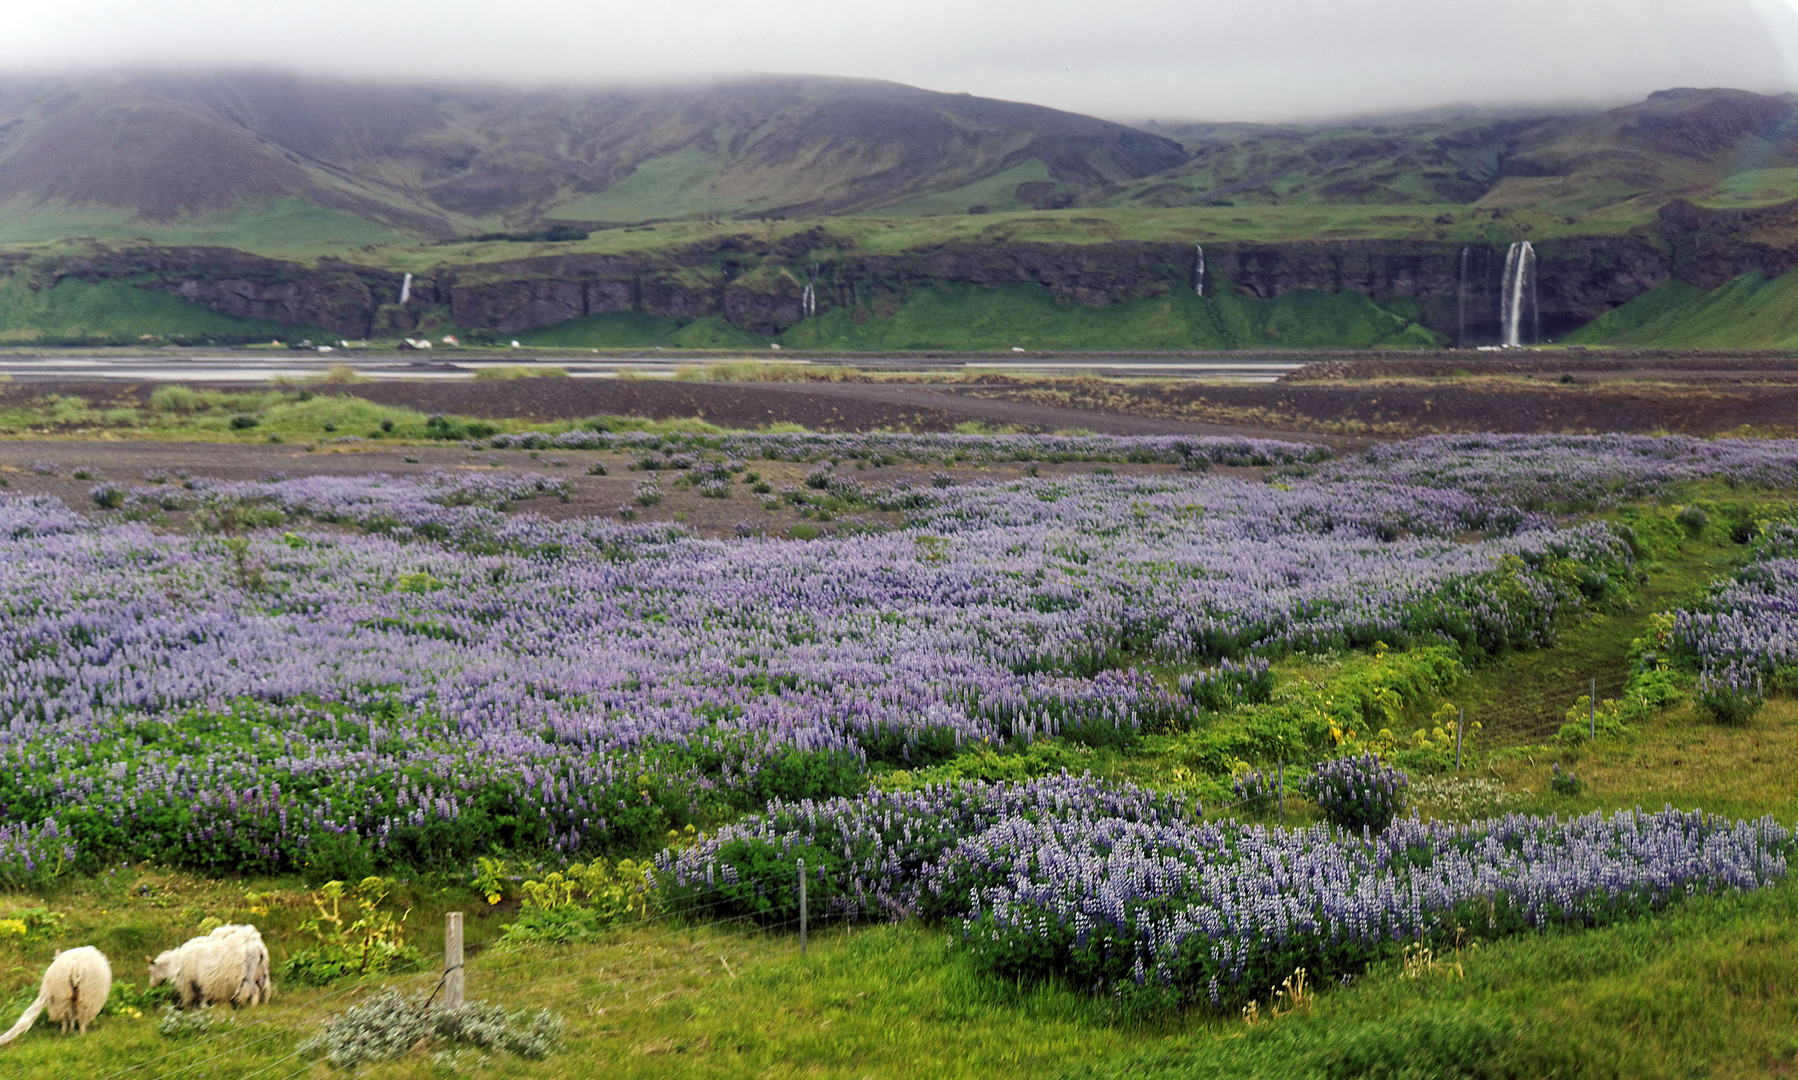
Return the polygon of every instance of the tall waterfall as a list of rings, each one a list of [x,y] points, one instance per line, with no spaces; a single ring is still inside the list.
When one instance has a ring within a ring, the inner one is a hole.
[[[1192,277],[1192,286],[1196,295],[1204,297],[1205,281],[1205,258],[1202,245],[1195,244],[1195,259]]]
[[[814,285],[809,279],[803,287],[802,298],[802,313],[804,318],[809,318],[815,315],[816,309],[816,297]]]
[[[1457,308],[1458,330],[1456,340],[1456,347],[1461,350],[1467,348],[1467,319],[1468,283],[1472,258],[1472,246],[1464,246],[1460,251],[1457,299]]]
[[[1527,240],[1512,243],[1507,254],[1501,302],[1501,321],[1505,347],[1518,347],[1522,345],[1522,327],[1525,307],[1530,308],[1534,337],[1539,337],[1540,318],[1536,292],[1536,257],[1532,246]]]
[[[403,306],[408,303],[413,275],[409,272],[404,275],[399,298],[399,305]]]

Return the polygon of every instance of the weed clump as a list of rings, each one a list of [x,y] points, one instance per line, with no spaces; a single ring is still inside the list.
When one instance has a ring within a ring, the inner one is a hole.
[[[509,943],[530,941],[575,942],[598,939],[617,926],[649,918],[652,897],[651,864],[624,859],[612,864],[600,858],[589,863],[576,863],[564,869],[522,881],[523,902],[518,919],[504,928],[504,941]]]
[[[316,912],[300,928],[318,938],[318,945],[295,951],[281,968],[283,977],[307,985],[326,985],[346,976],[387,973],[414,969],[420,960],[418,950],[404,941],[406,913],[395,916],[386,903],[396,884],[389,879],[370,876],[349,889],[342,880],[329,882],[311,898]],[[344,899],[350,899],[354,910],[344,911]]]
[[[207,1034],[215,1025],[216,1018],[211,1006],[203,1006],[197,1009],[183,1010],[170,1003],[164,1006],[157,1023],[157,1032],[165,1038],[179,1039],[194,1038]]]
[[[1550,779],[1550,788],[1555,794],[1567,797],[1573,797],[1580,794],[1585,790],[1586,784],[1572,772],[1561,768],[1557,761],[1553,766]]]
[[[558,1044],[566,1023],[547,1009],[514,1011],[497,1004],[473,1001],[451,1010],[423,995],[409,999],[389,988],[326,1022],[322,1032],[299,1045],[303,1053],[321,1054],[330,1065],[343,1068],[400,1057],[422,1042],[468,1046],[485,1050],[506,1052],[533,1059],[545,1058]]]

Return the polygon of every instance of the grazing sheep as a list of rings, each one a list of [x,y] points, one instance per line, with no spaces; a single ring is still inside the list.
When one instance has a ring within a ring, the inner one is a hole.
[[[152,961],[148,972],[151,987],[167,982],[173,986],[178,1004],[184,1008],[205,1004],[257,1005],[272,997],[268,954],[258,930],[252,925],[226,925],[215,929],[210,935],[191,939],[178,948],[165,951]]]
[[[228,924],[214,929],[209,936],[214,939],[235,940],[242,951],[244,964],[242,981],[232,999],[234,1004],[252,1006],[268,1002],[272,997],[272,982],[269,953],[258,930],[254,925],[240,924]]]
[[[60,1022],[65,1034],[73,1027],[85,1034],[89,1025],[102,1009],[109,995],[112,983],[112,973],[106,957],[95,948],[88,946],[58,952],[43,976],[38,996],[13,1027],[0,1037],[0,1044],[10,1042],[28,1030],[41,1012],[47,1011],[51,1020]]]

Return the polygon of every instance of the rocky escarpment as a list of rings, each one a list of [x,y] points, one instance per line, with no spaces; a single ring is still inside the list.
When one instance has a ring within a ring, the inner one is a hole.
[[[684,248],[641,254],[575,253],[468,266],[443,265],[413,278],[407,307],[398,305],[403,275],[326,258],[312,266],[215,248],[94,249],[52,260],[52,276],[123,281],[178,295],[223,313],[320,328],[348,336],[407,333],[426,310],[470,330],[516,333],[588,316],[625,312],[687,320],[716,316],[758,335],[777,335],[806,317],[805,287],[812,285],[816,314],[842,306],[877,315],[920,289],[949,284],[994,288],[1016,283],[1039,286],[1067,304],[1101,306],[1158,296],[1193,286],[1196,252],[1189,244],[1121,241],[1101,244],[969,243],[884,255],[853,253],[841,239],[816,228],[774,241],[735,235]],[[1426,326],[1464,345],[1495,340],[1506,246],[1406,240],[1347,240],[1260,244],[1226,242],[1205,245],[1207,293],[1225,289],[1266,300],[1300,290],[1352,292],[1401,305]],[[1624,235],[1568,237],[1537,242],[1537,287],[1543,336],[1555,338],[1671,278],[1710,288],[1744,272],[1781,273],[1798,265],[1798,250],[1782,238],[1798,234],[1798,203],[1752,211],[1713,211],[1677,201],[1665,207],[1654,224]]]
[[[313,265],[270,259],[231,249],[200,247],[157,247],[114,249],[96,247],[75,255],[60,256],[47,264],[49,283],[68,277],[88,282],[123,281],[150,290],[172,293],[224,314],[321,329],[354,338],[369,335],[382,306],[397,303],[404,275],[326,258]],[[413,287],[413,295],[422,303],[436,302],[432,287],[426,283]]]
[[[687,319],[715,315],[757,334],[776,335],[804,318],[803,290],[811,281],[819,313],[839,306],[878,311],[935,284],[967,284],[989,289],[1018,282],[1043,287],[1065,303],[1097,306],[1148,298],[1191,287],[1197,254],[1189,244],[1118,242],[1099,244],[968,244],[894,255],[737,252],[741,260],[766,264],[753,276],[734,277],[730,260],[711,258],[564,258],[522,261],[449,286],[452,314],[459,325],[515,332],[550,325],[579,316],[628,311]],[[1453,338],[1465,330],[1475,340],[1496,339],[1504,248],[1435,242],[1347,241],[1206,245],[1207,290],[1229,289],[1266,300],[1299,290],[1355,293],[1416,304],[1421,323]],[[1553,336],[1575,328],[1668,279],[1671,262],[1654,236],[1572,238],[1538,244],[1538,288],[1544,333]]]

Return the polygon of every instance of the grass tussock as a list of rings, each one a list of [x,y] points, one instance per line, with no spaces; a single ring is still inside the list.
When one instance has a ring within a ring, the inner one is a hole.
[[[456,432],[498,433],[527,426],[517,421],[482,421],[445,418],[435,423],[421,411],[375,403],[351,394],[289,387],[258,391],[231,391],[174,384],[161,386],[142,397],[103,398],[68,395],[0,399],[0,436],[102,437],[245,442],[312,442],[365,440],[443,441]]]
[[[512,380],[538,378],[567,378],[571,375],[566,368],[557,366],[517,364],[515,365],[500,365],[477,368],[474,375],[476,381]]]
[[[675,377],[683,381],[714,382],[834,382],[867,381],[868,375],[855,369],[831,365],[812,365],[799,361],[763,361],[737,360],[678,366]]]

